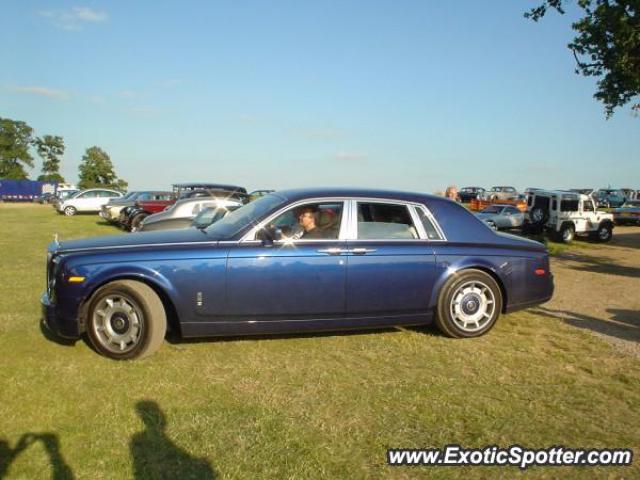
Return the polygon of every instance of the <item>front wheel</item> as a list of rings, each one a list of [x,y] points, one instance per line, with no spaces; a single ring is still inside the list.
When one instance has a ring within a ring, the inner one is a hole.
[[[162,302],[152,288],[141,282],[129,280],[122,280],[109,283],[99,289],[93,296],[90,301],[87,318],[87,336],[92,346],[101,354],[113,359],[122,360],[142,358],[151,354],[158,350],[164,339],[166,331],[166,315]]]
[[[501,313],[503,301],[500,288],[495,280],[485,272],[470,269],[454,274],[443,287],[439,296],[436,317],[436,325],[445,335],[456,338],[468,338],[481,336],[491,329]]]
[[[607,242],[611,240],[612,236],[612,226],[608,223],[604,223],[599,226],[597,231],[594,233],[593,237],[596,241],[601,242]]]
[[[64,214],[67,216],[74,216],[77,212],[76,208],[72,206],[67,206],[64,210]]]
[[[132,219],[130,229],[131,232],[136,232],[140,230],[140,225],[142,221],[143,220],[149,215],[145,213],[139,213]]]

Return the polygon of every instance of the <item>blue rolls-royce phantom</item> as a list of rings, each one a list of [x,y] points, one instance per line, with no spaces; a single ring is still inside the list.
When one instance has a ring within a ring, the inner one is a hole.
[[[47,266],[47,290],[42,297],[45,323],[62,337],[78,338],[83,332],[98,352],[115,359],[139,358],[151,354],[162,344],[167,328],[185,337],[298,332],[427,324],[433,321],[444,334],[453,337],[475,337],[490,331],[500,314],[550,300],[554,288],[546,248],[537,242],[495,232],[457,203],[430,195],[374,190],[306,189],[273,192],[231,213],[208,228],[142,233],[133,235],[101,237],[49,244]]]

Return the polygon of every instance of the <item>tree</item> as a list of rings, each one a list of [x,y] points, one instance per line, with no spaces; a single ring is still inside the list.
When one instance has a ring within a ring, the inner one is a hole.
[[[577,63],[576,73],[588,77],[598,77],[597,90],[593,97],[604,104],[607,119],[611,116],[615,108],[623,106],[640,95],[640,0],[577,0],[577,4],[584,12],[584,17],[572,24],[572,28],[577,32],[577,36],[567,47],[572,50]],[[563,6],[568,0],[545,0],[541,5],[530,10],[524,16],[537,22],[545,15],[548,9],[554,9],[561,14],[565,13]],[[631,108],[640,112],[640,103],[635,103]]]
[[[37,150],[38,155],[43,159],[42,173],[37,180],[62,183],[66,180],[60,174],[60,156],[64,155],[65,147],[64,142],[62,137],[58,136],[44,135],[46,136],[36,138],[33,143]]]
[[[34,163],[29,148],[32,143],[32,139],[33,129],[24,122],[0,117],[0,178],[23,180],[27,178],[27,173],[24,167],[33,167]]]
[[[79,188],[83,189],[97,187],[109,187],[124,190],[128,185],[126,181],[117,178],[113,165],[108,154],[97,146],[94,146],[87,149],[79,167]]]

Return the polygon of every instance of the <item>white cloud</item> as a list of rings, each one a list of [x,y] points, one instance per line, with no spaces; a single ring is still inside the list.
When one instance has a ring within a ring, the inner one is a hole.
[[[333,159],[340,161],[345,161],[347,162],[364,160],[368,157],[365,154],[356,152],[349,152],[343,151],[335,154]]]
[[[45,10],[37,12],[40,16],[48,18],[55,27],[65,30],[81,30],[84,24],[89,23],[99,23],[106,22],[109,18],[108,14],[103,11],[97,11],[87,7],[74,7],[69,10]]]
[[[62,91],[45,87],[35,86],[17,86],[13,87],[10,87],[9,90],[15,93],[30,94],[48,97],[57,99],[62,100],[70,100],[70,95],[66,92]]]

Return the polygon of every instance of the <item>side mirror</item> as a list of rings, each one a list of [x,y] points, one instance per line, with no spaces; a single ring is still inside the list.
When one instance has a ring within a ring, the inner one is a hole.
[[[271,246],[274,242],[282,239],[282,232],[279,228],[272,226],[266,226],[257,232],[257,239],[262,241],[263,245],[267,246]]]

